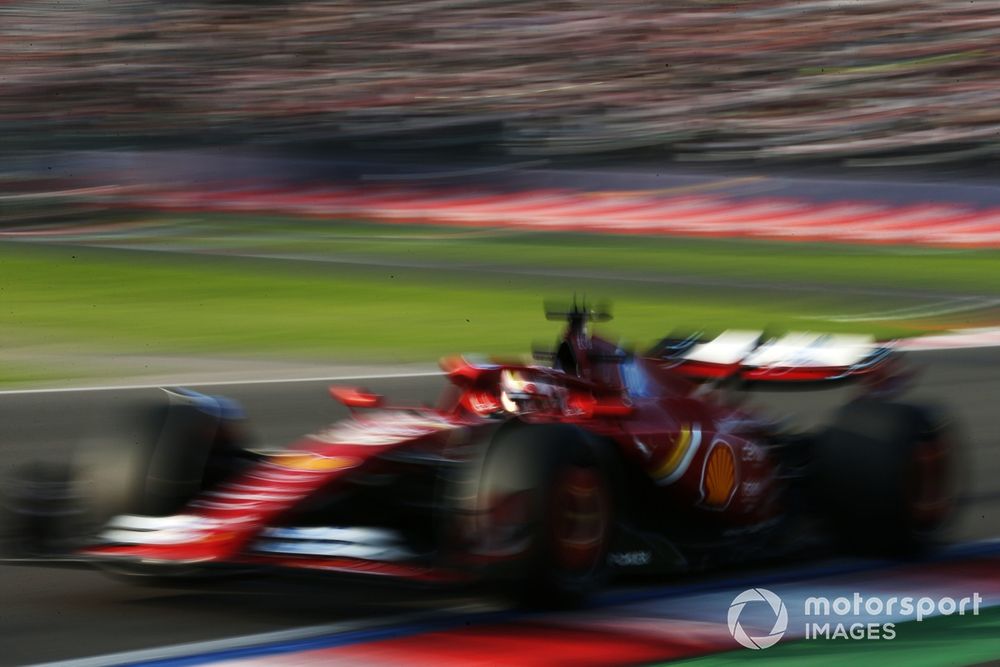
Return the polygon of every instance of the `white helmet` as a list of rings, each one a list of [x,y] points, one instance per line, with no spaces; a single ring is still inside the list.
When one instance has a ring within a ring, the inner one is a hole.
[[[526,378],[524,372],[506,369],[502,371],[500,380],[501,392],[500,397],[503,408],[509,413],[518,414],[537,410],[543,406],[550,405],[560,397],[562,388],[555,384],[538,378]]]

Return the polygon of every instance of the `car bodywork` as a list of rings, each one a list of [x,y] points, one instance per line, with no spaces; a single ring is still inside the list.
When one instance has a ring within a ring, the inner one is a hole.
[[[589,311],[575,308],[550,364],[480,363],[456,357],[442,363],[449,385],[438,407],[383,406],[381,397],[353,387],[331,387],[331,395],[351,409],[351,416],[280,449],[246,451],[217,479],[166,516],[127,514],[112,517],[76,555],[106,567],[166,572],[213,566],[262,566],[383,576],[429,582],[461,582],[488,578],[523,560],[531,546],[517,526],[534,520],[514,491],[503,497],[484,492],[482,483],[495,441],[555,425],[592,446],[611,501],[587,490],[587,481],[569,481],[572,523],[567,530],[565,561],[585,555],[601,559],[601,571],[659,572],[684,570],[785,550],[802,542],[802,478],[808,474],[811,434],[787,434],[772,421],[726,401],[717,388],[728,382],[814,383],[863,378],[871,395],[889,391],[898,376],[891,347],[862,337],[795,334],[770,339],[757,332],[728,332],[710,340],[682,336],[666,339],[645,354],[631,354],[589,331]],[[237,408],[224,400],[181,389],[172,393],[174,402],[188,403],[222,423],[239,417]]]

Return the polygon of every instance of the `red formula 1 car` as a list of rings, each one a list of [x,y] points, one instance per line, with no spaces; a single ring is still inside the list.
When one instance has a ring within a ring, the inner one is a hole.
[[[492,580],[529,598],[577,599],[616,573],[674,572],[801,550],[807,542],[899,554],[931,544],[955,508],[956,435],[939,413],[894,400],[899,374],[892,349],[860,337],[794,334],[770,340],[752,332],[729,332],[714,339],[666,339],[645,355],[629,354],[588,331],[595,313],[577,306],[563,314],[569,325],[547,365],[477,363],[451,358],[443,366],[451,385],[439,407],[382,407],[382,397],[355,388],[331,387],[331,395],[351,409],[352,416],[279,450],[245,450],[239,435],[240,407],[226,399],[185,390],[171,390],[172,406],[159,418],[159,436],[146,444],[93,459],[64,486],[83,504],[86,515],[104,517],[74,555],[118,572],[160,575],[210,571],[223,565],[321,570],[445,582]],[[782,382],[783,384],[858,379],[867,390],[839,410],[830,426],[814,432],[787,433],[775,423],[728,403],[717,390],[720,382]],[[40,516],[66,516],[66,511],[37,511],[39,497],[52,506],[63,496],[50,491],[35,494],[34,510],[24,513],[24,535],[36,537],[59,532],[38,529]]]

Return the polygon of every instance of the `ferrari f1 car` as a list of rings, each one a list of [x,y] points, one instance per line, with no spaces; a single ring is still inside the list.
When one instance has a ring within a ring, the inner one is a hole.
[[[477,363],[461,357],[442,362],[450,386],[437,407],[384,407],[382,397],[358,388],[334,386],[330,394],[350,409],[352,415],[285,448],[253,449],[244,446],[242,409],[234,401],[183,389],[169,390],[170,403],[155,420],[156,438],[86,457],[73,471],[26,480],[16,493],[22,550],[39,554],[66,535],[65,524],[94,526],[71,542],[74,557],[118,573],[165,576],[209,573],[227,568],[279,568],[372,575],[429,582],[495,581],[528,598],[576,600],[616,574],[677,572],[793,552],[810,543],[902,556],[935,543],[956,506],[957,433],[941,412],[899,401],[901,370],[894,349],[863,337],[792,334],[770,339],[753,332],[729,332],[715,338],[667,338],[645,354],[631,354],[589,331],[596,312],[576,306],[557,316],[567,319],[566,330],[545,363]],[[732,383],[777,383],[802,386],[855,380],[862,391],[836,413],[829,427],[794,433],[729,401],[720,387]]]

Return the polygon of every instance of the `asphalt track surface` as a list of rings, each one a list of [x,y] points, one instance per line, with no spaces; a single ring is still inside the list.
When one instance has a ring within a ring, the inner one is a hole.
[[[331,580],[318,585],[313,579],[281,578],[234,580],[196,588],[126,584],[89,570],[48,568],[1,563],[0,568],[0,665],[14,665],[91,656],[351,620],[370,619],[457,606],[477,602],[466,593],[451,593]],[[966,506],[954,532],[957,541],[1000,537],[1000,433],[995,425],[1000,401],[1000,348],[912,353],[912,363],[922,371],[914,399],[932,399],[950,408],[966,429],[971,476],[966,491]],[[137,404],[160,400],[160,392],[149,388],[47,393],[0,394],[0,475],[6,476],[21,463],[38,459],[59,460],[92,439],[129,437],[122,426]],[[345,414],[326,394],[326,381],[217,385],[210,390],[242,400],[251,418],[259,444],[282,444]],[[820,422],[850,389],[817,392],[757,394],[753,399],[803,425]],[[443,381],[436,377],[373,379],[362,383],[394,400],[411,402],[433,398]]]

